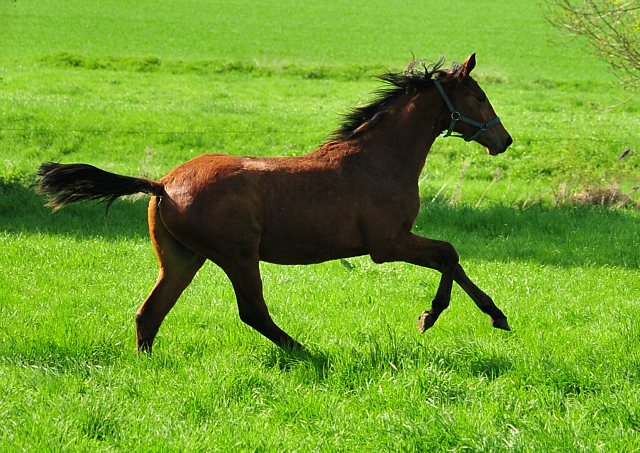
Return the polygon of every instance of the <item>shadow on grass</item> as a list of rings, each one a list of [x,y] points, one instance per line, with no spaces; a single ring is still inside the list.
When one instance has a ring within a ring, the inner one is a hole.
[[[513,363],[505,357],[497,356],[489,357],[478,358],[474,360],[469,364],[471,373],[477,377],[483,377],[489,380],[494,380],[514,369]]]
[[[440,376],[441,384],[446,387],[452,373],[484,378],[490,381],[497,379],[515,370],[516,366],[509,358],[501,353],[487,350],[472,344],[452,350],[448,348],[438,349],[425,347],[423,343],[405,338],[400,338],[390,331],[388,337],[378,338],[373,336],[362,338],[360,343],[348,346],[333,344],[326,349],[313,348],[302,351],[298,350],[282,349],[270,344],[261,355],[260,360],[264,368],[269,369],[275,368],[285,372],[289,372],[302,370],[318,381],[333,380],[348,388],[355,389],[369,379],[376,379],[391,374],[407,372],[419,375]],[[429,382],[426,387],[438,387],[437,383]]]
[[[289,371],[300,365],[308,367],[318,378],[322,379],[326,378],[330,365],[330,357],[328,353],[314,349],[310,349],[306,348],[302,350],[288,347],[283,348],[270,345],[262,355],[261,360],[262,364],[267,368],[277,368],[283,371]]]
[[[427,237],[449,241],[456,247],[462,259],[480,259],[490,261],[505,261],[536,262],[543,265],[572,266],[615,266],[640,269],[640,215],[637,211],[621,210],[611,210],[595,207],[573,207],[551,208],[536,206],[527,209],[498,205],[480,209],[462,206],[454,207],[444,203],[436,203],[423,206],[415,225],[416,233]]]
[[[10,348],[4,347],[0,349],[0,364],[40,371],[40,372],[54,374],[73,373],[87,376],[93,371],[116,362],[129,353],[127,349],[108,341],[101,341],[101,339],[89,339],[85,342],[79,341],[69,344],[51,339],[28,339],[18,342],[14,340]]]
[[[536,206],[527,209],[498,205],[477,209],[466,206],[454,206],[444,203],[432,203],[422,207],[414,228],[417,233],[427,237],[449,241],[455,246],[463,260],[480,259],[491,261],[529,261],[547,265],[570,266],[616,266],[636,269],[640,267],[640,214],[634,211],[581,207],[551,208]],[[44,206],[47,200],[22,182],[10,183],[0,180],[0,232],[15,233],[66,235],[79,238],[101,236],[111,239],[148,237],[147,210],[148,198],[117,200],[106,215],[104,205],[87,202],[75,204],[56,212]]]

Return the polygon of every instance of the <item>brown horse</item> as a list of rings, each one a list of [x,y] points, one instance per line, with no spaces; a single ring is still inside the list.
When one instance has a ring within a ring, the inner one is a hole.
[[[475,65],[475,53],[460,65],[441,70],[442,62],[429,66],[412,62],[405,72],[379,76],[387,84],[371,104],[352,110],[330,140],[312,153],[299,157],[264,158],[211,154],[201,155],[174,169],[158,181],[112,174],[88,165],[42,163],[36,184],[41,193],[57,196],[48,205],[59,207],[84,199],[102,199],[110,203],[120,196],[143,192],[152,195],[148,210],[149,231],[161,269],[155,286],[136,314],[137,348],[150,352],[161,323],[207,258],[222,268],[232,283],[242,320],[279,346],[303,347],[274,323],[264,302],[259,260],[280,264],[307,264],[368,254],[375,263],[403,261],[440,271],[442,275],[431,309],[418,317],[418,331],[423,332],[434,324],[441,312],[449,305],[453,282],[458,283],[484,313],[488,314],[494,327],[510,330],[506,318],[493,301],[467,277],[451,244],[414,235],[411,231],[420,207],[418,179],[433,141],[444,131],[482,144],[492,156],[504,152],[512,141],[477,82],[469,75]]]

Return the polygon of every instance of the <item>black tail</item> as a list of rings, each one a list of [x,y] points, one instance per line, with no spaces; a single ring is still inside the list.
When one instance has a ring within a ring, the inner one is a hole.
[[[56,196],[46,204],[52,206],[57,210],[69,204],[83,200],[102,200],[107,202],[107,210],[112,203],[121,196],[142,193],[157,195],[162,195],[164,189],[161,183],[142,178],[129,177],[107,172],[90,165],[82,164],[63,164],[47,162],[41,165],[37,173],[38,179],[34,184],[40,193]]]

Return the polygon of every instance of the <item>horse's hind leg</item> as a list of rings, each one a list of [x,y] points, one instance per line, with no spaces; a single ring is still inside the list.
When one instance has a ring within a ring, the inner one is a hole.
[[[475,285],[468,277],[461,266],[458,265],[455,272],[454,277],[455,282],[468,294],[480,309],[482,311],[491,317],[491,322],[494,327],[509,331],[510,329],[506,316],[502,312],[494,303],[492,299]]]
[[[231,281],[236,295],[240,317],[242,321],[256,330],[277,345],[281,347],[303,350],[303,346],[278,327],[272,319],[269,312],[263,296],[263,289],[259,269],[258,258],[240,262],[234,262],[221,266]]]
[[[138,352],[143,351],[151,352],[153,342],[161,324],[184,290],[204,263],[206,259],[187,248],[174,238],[161,221],[157,207],[156,197],[152,197],[149,207],[149,223],[150,233],[160,267],[159,275],[154,288],[136,313],[137,346]]]

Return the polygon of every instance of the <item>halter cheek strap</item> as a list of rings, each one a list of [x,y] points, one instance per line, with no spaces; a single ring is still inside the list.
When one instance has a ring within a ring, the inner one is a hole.
[[[433,79],[434,84],[442,96],[451,113],[451,122],[447,132],[442,134],[443,138],[449,136],[462,138],[466,141],[472,141],[476,139],[489,128],[501,122],[499,117],[498,117],[486,123],[482,123],[463,116],[455,109],[438,80],[435,78]],[[468,138],[461,134],[459,135],[452,135],[457,121],[461,121],[478,128],[478,130],[475,134]]]

